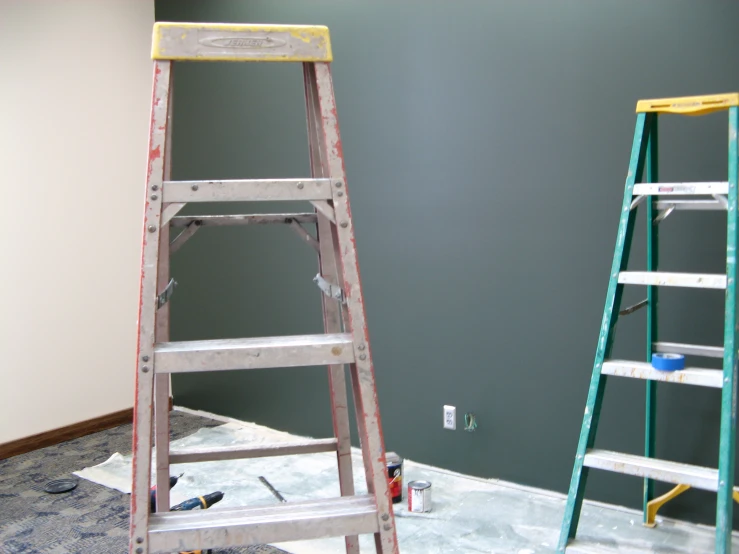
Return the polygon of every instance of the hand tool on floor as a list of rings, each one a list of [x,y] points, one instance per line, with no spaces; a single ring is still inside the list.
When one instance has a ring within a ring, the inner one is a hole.
[[[218,502],[224,497],[224,493],[218,491],[216,492],[186,500],[179,504],[171,508],[171,511],[187,511],[197,509],[206,509]],[[213,550],[210,549],[206,550],[197,550],[180,552],[177,554],[211,554]]]
[[[638,101],[636,127],[622,205],[615,250],[592,374],[557,551],[564,552],[576,535],[589,469],[599,469],[632,475],[644,478],[644,523],[651,526],[658,506],[691,487],[717,492],[715,553],[731,552],[733,497],[738,489],[734,485],[737,385],[737,247],[739,242],[738,211],[738,169],[739,93]],[[655,459],[656,387],[658,381],[717,388],[722,391],[718,469],[709,468]],[[728,109],[728,181],[717,182],[674,183],[658,182],[657,117],[667,114],[701,115],[715,112]],[[726,275],[658,272],[658,227],[672,212],[681,210],[726,211],[727,217]],[[657,310],[658,288],[664,286],[725,290],[723,346],[709,346],[658,341]],[[641,456],[593,448],[608,376],[646,379],[646,422],[645,455]],[[610,359],[618,316],[633,313],[646,306],[647,326],[646,362]],[[627,266],[637,210],[642,203],[646,206],[647,224],[647,271],[628,271]],[[723,360],[723,370],[697,368],[651,363],[654,352],[719,358]],[[621,311],[621,299],[624,285],[643,285],[647,287],[647,299]],[[673,490],[659,498],[653,498],[653,479],[677,485]],[[641,180],[646,167],[646,182]]]
[[[259,475],[259,479],[278,500],[283,503],[287,502],[283,496],[270,484],[265,477]]]
[[[216,492],[186,500],[179,504],[171,508],[171,511],[187,511],[197,509],[206,509],[218,502],[224,497],[224,493],[218,491]],[[206,550],[197,550],[180,552],[177,554],[211,554],[213,550],[210,549]]]
[[[206,509],[223,499],[225,493],[218,491],[204,495],[192,498],[184,501],[171,508],[171,512],[182,511],[187,511],[197,509],[197,508]]]
[[[51,494],[57,494],[70,491],[76,488],[79,482],[75,479],[66,478],[62,479],[53,480],[47,483],[44,488],[44,491]]]
[[[141,264],[134,417],[133,464],[129,554],[148,554],[344,536],[347,554],[359,554],[358,534],[374,534],[377,554],[398,554],[394,515],[386,475],[386,460],[372,360],[331,73],[332,53],[328,29],[322,26],[278,25],[251,25],[157,22],[154,26],[152,53],[154,67]],[[318,274],[314,279],[322,297],[324,334],[261,338],[238,338],[173,342],[169,340],[169,307],[176,298],[169,272],[169,255],[200,229],[216,225],[288,224],[318,255]],[[297,179],[171,180],[171,108],[173,66],[184,62],[301,62],[305,92],[311,176]],[[309,367],[327,365],[334,430],[334,437],[297,442],[169,451],[169,380],[172,373]],[[231,459],[304,454],[329,451],[336,454],[340,497],[261,507],[244,507],[216,513],[198,510],[170,512],[168,484],[171,464]],[[303,201],[310,203],[310,212],[246,215],[176,216],[186,203]],[[368,494],[354,494],[345,366],[349,369]],[[153,441],[156,445],[157,513],[148,509]],[[170,242],[170,227],[183,230]],[[313,226],[314,234],[303,226]]]
[[[157,486],[156,484],[151,487],[150,492],[150,509],[152,513],[156,511],[156,492]],[[179,479],[185,473],[183,473],[178,476],[170,476],[169,481],[169,489],[171,490],[177,483]]]

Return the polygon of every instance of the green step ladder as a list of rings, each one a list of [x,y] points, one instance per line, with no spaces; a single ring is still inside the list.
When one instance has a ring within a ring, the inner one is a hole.
[[[733,485],[734,477],[737,393],[737,302],[736,291],[737,269],[736,257],[738,240],[737,216],[739,93],[638,101],[636,125],[607,295],[584,415],[557,551],[564,552],[577,544],[576,536],[588,473],[591,468],[616,472],[644,478],[644,524],[654,526],[654,516],[661,505],[691,487],[717,492],[716,553],[731,553],[733,496],[738,497]],[[714,469],[655,459],[655,417],[657,381],[722,388],[719,469]],[[658,181],[658,114],[702,115],[728,109],[729,120],[728,182],[662,183]],[[725,210],[727,214],[727,242],[726,275],[672,273],[658,272],[658,224],[675,210]],[[658,342],[657,307],[659,286],[725,289],[724,347]],[[638,456],[594,448],[601,407],[608,376],[626,377],[646,380],[645,456]],[[647,310],[647,346],[646,363],[610,359],[618,316],[631,314],[643,306]],[[669,371],[655,369],[652,364],[652,352],[723,358],[723,370],[692,368]],[[638,206],[645,203],[647,216],[647,271],[626,271]],[[622,290],[626,284],[647,286],[647,299],[621,310]],[[653,496],[653,480],[676,484],[675,489],[657,499]]]

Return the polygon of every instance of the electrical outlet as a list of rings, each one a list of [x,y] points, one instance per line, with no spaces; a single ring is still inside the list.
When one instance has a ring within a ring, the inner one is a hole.
[[[443,425],[444,429],[456,430],[456,407],[452,406],[444,405],[443,410],[444,416]]]

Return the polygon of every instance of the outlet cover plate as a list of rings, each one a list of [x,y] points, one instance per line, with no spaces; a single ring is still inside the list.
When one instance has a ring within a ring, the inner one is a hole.
[[[456,430],[456,407],[447,405],[444,405],[443,410],[444,419],[443,420],[443,429]]]

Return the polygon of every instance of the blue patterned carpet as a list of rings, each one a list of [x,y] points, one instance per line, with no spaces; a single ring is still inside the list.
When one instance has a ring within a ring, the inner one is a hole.
[[[73,476],[71,472],[103,462],[116,452],[127,453],[131,451],[131,425],[129,424],[0,461],[0,553],[5,554],[109,554],[126,553],[128,545],[129,495]],[[200,428],[218,426],[220,422],[174,411],[171,414],[171,436],[173,440],[189,435]],[[78,486],[70,492],[50,495],[43,490],[46,482],[61,478],[78,479]],[[216,550],[213,554],[287,554],[283,551],[269,546],[255,546],[241,549]]]

